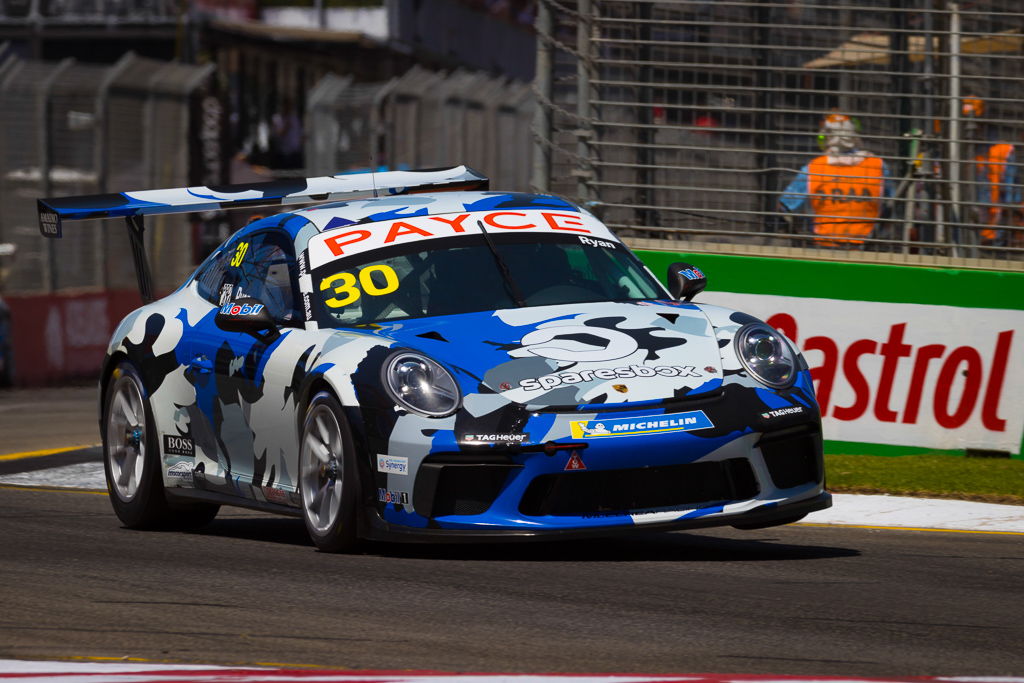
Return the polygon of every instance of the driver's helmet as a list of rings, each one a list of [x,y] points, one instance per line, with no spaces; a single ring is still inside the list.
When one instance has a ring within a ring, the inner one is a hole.
[[[859,122],[855,119],[833,110],[822,119],[819,129],[818,138],[819,147],[824,150],[835,153],[842,152],[849,152],[855,150],[859,147]]]

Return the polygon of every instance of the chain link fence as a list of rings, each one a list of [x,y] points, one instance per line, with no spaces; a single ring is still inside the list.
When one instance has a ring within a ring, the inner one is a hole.
[[[1024,154],[1024,8],[1018,0],[951,2],[944,0],[781,0],[773,1],[541,0],[537,20],[538,44],[534,165],[530,185],[589,203],[617,232],[640,242],[669,240],[678,248],[765,252],[861,260],[946,263],[1020,269],[1024,254],[1024,206],[1020,201]],[[830,115],[855,127],[856,148],[818,148],[823,122]],[[885,163],[876,170],[861,163],[876,156]],[[858,221],[867,226],[861,234],[850,230]]]
[[[13,243],[17,248],[4,284],[7,292],[50,292],[74,289],[108,289],[135,288],[135,279],[124,224],[114,221],[88,221],[75,224],[60,241],[40,238],[35,201],[38,197],[86,194],[189,185],[190,129],[194,100],[214,69],[147,59],[128,54],[111,67],[80,63],[70,59],[59,62],[27,60],[0,53],[0,213],[0,242]],[[192,226],[188,216],[162,216],[148,222],[147,241],[156,289],[174,288],[194,263]]]
[[[311,90],[307,101],[306,172],[312,175],[332,174],[347,170],[388,165],[392,168],[429,168],[465,163],[488,174],[495,189],[526,189],[529,180],[531,149],[529,142],[534,105],[528,84],[458,70],[449,74],[416,67],[400,77],[384,83],[356,84],[348,77],[327,75]]]
[[[172,0],[0,0],[0,20],[12,24],[43,24],[54,25],[93,22],[108,24],[114,21],[139,24],[174,23],[180,20],[186,6]]]

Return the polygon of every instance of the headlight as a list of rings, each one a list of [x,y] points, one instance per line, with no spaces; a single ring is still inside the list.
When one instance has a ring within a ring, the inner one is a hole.
[[[736,334],[734,341],[737,355],[749,374],[762,383],[775,388],[785,388],[792,384],[796,375],[796,360],[793,350],[781,334],[767,324],[758,322],[745,325]]]
[[[457,384],[449,372],[436,362],[420,354],[409,352],[400,352],[391,357],[384,367],[384,383],[392,397],[400,406],[413,412],[433,417],[442,417],[450,414],[458,408],[460,401],[460,394]]]

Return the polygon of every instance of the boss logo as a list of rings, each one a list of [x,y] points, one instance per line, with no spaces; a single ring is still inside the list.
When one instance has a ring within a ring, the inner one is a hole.
[[[164,451],[165,455],[173,455],[190,457],[194,457],[194,444],[193,440],[187,437],[168,435],[164,435],[163,439]]]

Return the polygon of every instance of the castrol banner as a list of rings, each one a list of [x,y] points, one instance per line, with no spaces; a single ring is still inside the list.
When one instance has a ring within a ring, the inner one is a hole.
[[[802,351],[810,367],[823,417],[823,429],[828,439],[953,450],[971,448],[1017,452],[1024,432],[1024,311],[715,292],[701,294],[700,301],[735,308],[761,318],[784,333]]]
[[[821,408],[825,442],[856,445],[857,453],[899,454],[936,450],[955,452],[972,449],[1008,452],[1012,457],[1024,459],[1024,270],[1007,268],[985,269],[893,264],[857,260],[859,254],[851,251],[848,262],[719,254],[639,250],[638,255],[661,278],[672,263],[683,262],[697,266],[707,275],[708,285],[695,301],[726,306],[755,315],[783,332],[802,351],[810,367]]]

